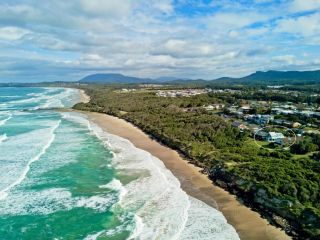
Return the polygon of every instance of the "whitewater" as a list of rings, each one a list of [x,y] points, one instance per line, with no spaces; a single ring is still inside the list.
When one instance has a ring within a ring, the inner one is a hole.
[[[80,100],[79,91],[75,89],[61,88],[0,88],[0,172],[0,239],[7,239],[205,239],[234,240],[239,238],[233,227],[229,225],[221,212],[186,194],[181,188],[179,181],[164,165],[162,161],[143,150],[137,148],[129,141],[118,136],[107,133],[87,119],[85,115],[76,112],[60,111],[56,108],[68,108]]]

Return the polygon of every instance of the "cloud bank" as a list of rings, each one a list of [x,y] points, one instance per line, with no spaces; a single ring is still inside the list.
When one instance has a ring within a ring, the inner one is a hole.
[[[258,70],[305,70],[320,68],[320,0],[243,0],[239,1],[225,0],[123,0],[74,0],[70,1],[2,0],[0,4],[0,82],[53,81],[57,80],[66,81],[76,80],[88,74],[99,72],[119,72],[124,74],[145,77],[173,76],[179,77],[212,79],[223,76],[242,76]]]

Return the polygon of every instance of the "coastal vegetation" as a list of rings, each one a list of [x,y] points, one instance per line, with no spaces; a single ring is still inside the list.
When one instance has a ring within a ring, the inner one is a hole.
[[[319,135],[310,135],[302,141],[295,144],[290,151],[286,150],[272,151],[262,148],[255,144],[247,131],[242,131],[232,126],[231,122],[214,112],[204,110],[201,106],[213,103],[233,103],[247,100],[250,94],[230,94],[226,93],[216,94],[211,93],[188,97],[179,97],[175,98],[157,97],[156,92],[151,90],[123,92],[118,90],[117,86],[89,85],[83,88],[91,99],[89,103],[80,103],[74,106],[74,109],[104,113],[122,118],[132,123],[162,143],[178,151],[193,163],[203,168],[214,182],[240,197],[248,204],[262,213],[273,223],[282,227],[288,232],[300,239],[319,239],[320,235],[320,163],[319,158],[320,140]],[[255,92],[251,99],[266,100],[267,96]],[[311,102],[319,100],[316,98],[312,98]],[[277,96],[271,96],[272,100]]]

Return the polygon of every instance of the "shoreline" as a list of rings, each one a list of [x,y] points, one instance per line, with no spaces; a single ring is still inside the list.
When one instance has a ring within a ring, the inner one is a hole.
[[[142,149],[159,158],[181,183],[181,187],[187,194],[200,200],[222,212],[229,224],[233,226],[241,239],[250,240],[283,240],[292,239],[284,231],[270,224],[267,220],[263,218],[256,212],[245,206],[236,199],[236,197],[225,190],[213,184],[207,175],[200,172],[202,169],[190,163],[182,158],[177,151],[171,149],[163,145],[149,136],[141,130],[132,124],[122,119],[101,113],[87,112],[80,112],[88,116],[89,120],[93,122],[107,132],[127,139],[131,142],[138,148]]]

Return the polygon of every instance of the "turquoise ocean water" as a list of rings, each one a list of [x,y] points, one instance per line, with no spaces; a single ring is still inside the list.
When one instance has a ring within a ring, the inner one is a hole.
[[[188,239],[238,239],[236,232],[226,221],[220,212],[189,196],[181,189],[178,180],[164,166],[162,162],[145,151],[135,148],[129,141],[102,131],[99,127],[90,122],[81,114],[56,110],[56,108],[70,107],[79,100],[79,90],[59,88],[0,88],[0,240],[23,239]]]

